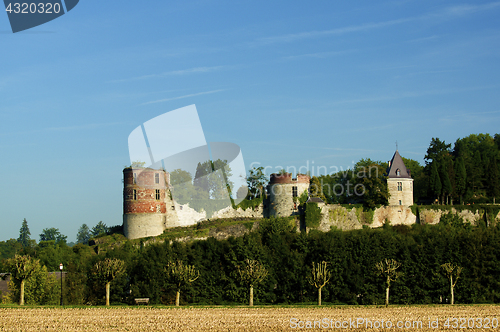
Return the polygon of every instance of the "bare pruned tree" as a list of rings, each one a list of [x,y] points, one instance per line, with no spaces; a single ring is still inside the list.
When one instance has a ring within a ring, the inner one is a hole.
[[[259,261],[247,259],[243,266],[238,265],[237,270],[240,277],[241,282],[249,286],[249,306],[253,306],[253,289],[255,285],[260,283],[267,277],[268,273],[266,269]]]
[[[106,287],[106,306],[110,306],[110,285],[113,280],[120,274],[124,272],[125,268],[125,261],[118,259],[114,259],[106,258],[103,260],[99,261],[94,265],[93,272],[96,274],[97,278],[104,282]]]
[[[321,306],[322,299],[321,294],[322,289],[329,281],[332,273],[328,269],[327,264],[329,263],[323,261],[319,263],[312,262],[312,266],[311,275],[308,279],[309,283],[318,289],[318,305]]]
[[[25,289],[25,285],[26,279],[30,278],[33,275],[40,264],[39,261],[27,255],[22,256],[16,254],[14,258],[7,260],[7,265],[11,273],[12,278],[20,281],[20,294],[19,305],[25,305],[24,297]]]
[[[387,307],[389,303],[389,294],[390,286],[391,282],[396,280],[402,273],[396,271],[402,264],[393,259],[384,259],[386,260],[376,263],[376,267],[378,274],[386,278],[386,295],[385,306]]]
[[[199,278],[199,271],[197,271],[194,265],[186,265],[180,260],[174,263],[170,262],[168,263],[166,269],[167,276],[170,281],[176,285],[176,300],[175,305],[178,306],[180,305],[180,294],[181,290],[185,285],[194,281]]]
[[[463,268],[457,265],[455,265],[451,263],[446,263],[441,265],[441,266],[445,271],[450,281],[451,302],[452,306],[454,303],[454,289],[457,282],[463,269]],[[454,282],[454,276],[456,277]]]

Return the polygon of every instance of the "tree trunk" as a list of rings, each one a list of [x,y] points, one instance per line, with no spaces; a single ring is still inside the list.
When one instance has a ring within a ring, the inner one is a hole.
[[[249,306],[253,306],[253,285],[250,285],[249,302]]]
[[[106,285],[106,306],[109,306],[110,304],[110,282],[107,282]]]
[[[175,304],[176,306],[180,306],[180,289],[178,289],[176,293],[176,300]]]
[[[318,288],[318,305],[320,306],[322,305],[322,301],[320,300],[322,300],[321,295],[322,288]]]
[[[453,306],[454,302],[454,291],[453,282],[453,278],[454,277],[450,276],[450,280],[451,292],[451,303]]]
[[[391,288],[387,287],[386,290],[386,295],[385,306],[388,307],[389,303],[389,289]]]
[[[20,289],[20,296],[19,305],[24,305],[24,294],[25,284],[25,280],[23,279],[21,280]]]

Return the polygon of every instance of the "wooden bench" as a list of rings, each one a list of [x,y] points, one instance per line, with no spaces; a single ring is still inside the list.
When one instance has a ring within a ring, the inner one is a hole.
[[[142,304],[146,304],[146,306],[149,302],[149,298],[135,298],[134,300],[136,305]]]

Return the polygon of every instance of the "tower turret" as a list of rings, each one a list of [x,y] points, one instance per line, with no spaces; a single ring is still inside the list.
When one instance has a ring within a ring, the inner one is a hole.
[[[387,182],[388,186],[388,190],[390,195],[389,200],[389,205],[396,205],[409,206],[413,205],[413,180],[410,172],[406,167],[397,149],[389,164],[389,167],[387,172],[388,176]]]
[[[310,184],[310,178],[308,175],[298,174],[296,178],[292,178],[292,173],[275,174],[270,174],[270,180],[268,189],[270,206],[269,207],[269,212],[270,216],[289,216],[298,213],[298,198],[304,191],[308,192]]]
[[[166,201],[166,196],[168,193],[169,174],[163,170],[157,170],[149,168],[136,168],[128,167],[123,170],[124,177],[123,208],[123,224],[124,234],[127,238],[132,239],[158,235],[162,234],[165,228],[167,210]]]

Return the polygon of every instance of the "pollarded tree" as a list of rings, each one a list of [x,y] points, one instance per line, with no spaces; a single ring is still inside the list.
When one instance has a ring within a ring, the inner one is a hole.
[[[253,306],[253,287],[261,282],[267,277],[268,273],[266,269],[259,261],[247,259],[243,266],[237,266],[237,270],[240,278],[240,281],[248,286],[249,286],[249,306]]]
[[[178,306],[180,305],[180,296],[181,288],[199,278],[199,271],[197,271],[194,265],[185,265],[182,261],[178,261],[175,263],[169,262],[166,268],[167,277],[171,282],[175,284],[176,288],[176,300],[175,305]]]
[[[123,260],[106,258],[106,259],[97,262],[93,267],[93,271],[96,275],[98,279],[104,282],[106,287],[106,306],[110,306],[110,285],[113,280],[119,275],[124,272],[125,268],[125,263]]]
[[[441,265],[441,266],[445,271],[447,275],[450,280],[451,303],[453,306],[454,302],[454,288],[459,278],[462,271],[462,267],[450,263],[446,263]],[[456,276],[455,281],[454,281],[453,277]]]
[[[16,280],[20,281],[20,294],[19,305],[24,305],[24,291],[26,279],[32,276],[35,272],[40,266],[39,260],[34,259],[27,255],[23,256],[15,255],[15,257],[8,260],[7,265],[11,273],[11,277]]]
[[[387,308],[389,301],[389,294],[390,286],[391,282],[396,280],[402,273],[396,271],[402,264],[393,259],[384,259],[386,260],[376,263],[376,267],[378,274],[386,278],[386,295],[385,304]]]
[[[317,263],[313,262],[312,267],[311,275],[308,279],[309,283],[318,289],[318,305],[321,306],[321,291],[324,286],[329,282],[331,276],[331,272],[329,271],[327,266],[327,262],[323,261],[321,263]]]

